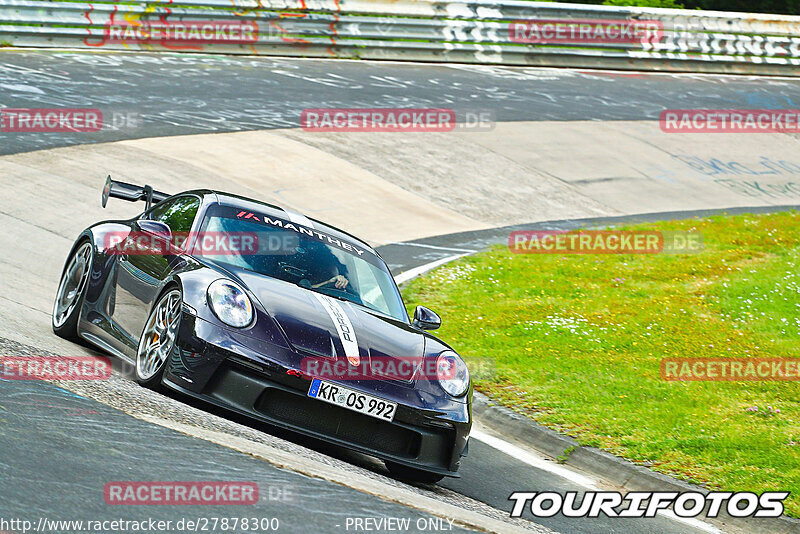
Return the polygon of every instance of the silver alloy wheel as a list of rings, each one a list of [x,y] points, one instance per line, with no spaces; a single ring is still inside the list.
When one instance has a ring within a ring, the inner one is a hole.
[[[58,328],[64,325],[73,312],[86,285],[92,267],[92,245],[87,241],[76,251],[64,272],[58,290],[53,312],[53,325]]]
[[[181,315],[182,302],[181,291],[174,289],[164,295],[158,302],[148,320],[138,346],[136,364],[136,372],[139,379],[144,380],[149,380],[159,372],[174,346]]]

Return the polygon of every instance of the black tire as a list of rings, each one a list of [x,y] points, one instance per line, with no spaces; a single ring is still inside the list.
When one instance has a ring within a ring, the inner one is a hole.
[[[182,312],[182,294],[179,288],[175,286],[170,286],[162,292],[156,301],[149,315],[138,344],[134,372],[137,383],[146,388],[157,390],[161,388],[161,382],[169,357],[175,349]],[[160,342],[162,336],[166,339],[166,343]]]
[[[60,337],[74,341],[79,339],[77,326],[82,306],[84,301],[93,263],[93,252],[91,243],[88,239],[80,242],[68,259],[64,268],[57,292],[51,316],[51,324],[54,333]]]
[[[407,482],[433,484],[437,483],[443,479],[444,475],[409,467],[386,460],[385,459],[384,463],[392,476],[397,479]]]

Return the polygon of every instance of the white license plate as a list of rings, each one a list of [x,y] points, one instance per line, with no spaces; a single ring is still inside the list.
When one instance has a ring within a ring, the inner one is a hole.
[[[337,384],[333,384],[317,379],[313,379],[307,396],[320,400],[380,419],[388,421],[393,421],[398,404],[355,391]]]

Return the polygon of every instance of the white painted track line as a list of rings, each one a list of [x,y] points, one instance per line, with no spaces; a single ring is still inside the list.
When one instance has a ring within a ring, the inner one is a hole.
[[[473,428],[470,434],[470,438],[476,439],[512,457],[538,469],[542,469],[583,487],[590,490],[600,490],[596,480],[582,475],[559,464],[537,457],[525,450],[499,438]]]
[[[408,270],[394,277],[397,284],[399,285],[406,282],[442,265],[468,255],[468,253],[464,253],[448,257]]]

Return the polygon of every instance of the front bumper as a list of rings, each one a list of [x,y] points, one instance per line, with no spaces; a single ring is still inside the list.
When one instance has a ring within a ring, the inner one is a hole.
[[[447,476],[456,476],[471,427],[471,402],[458,402],[444,395],[436,397],[412,387],[395,384],[390,381],[373,381],[369,384],[347,382],[346,387],[396,402],[398,406],[394,421],[388,422],[311,398],[307,394],[312,377],[304,376],[299,372],[302,356],[289,348],[269,343],[211,323],[185,312],[177,345],[165,371],[164,384],[173,389],[257,420],[294,431],[363,453],[411,467]]]

